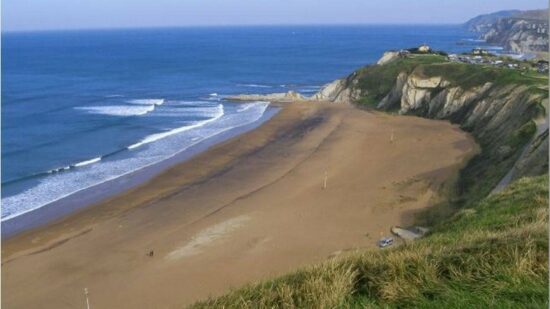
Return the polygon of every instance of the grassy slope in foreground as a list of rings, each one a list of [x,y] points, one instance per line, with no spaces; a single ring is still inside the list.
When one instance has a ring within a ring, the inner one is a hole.
[[[463,209],[451,218],[438,224],[431,235],[412,244],[381,251],[359,251],[335,258],[321,264],[292,273],[283,277],[238,289],[222,297],[195,304],[193,308],[248,308],[297,307],[301,308],[398,307],[492,308],[548,307],[548,175],[520,179],[501,193],[487,197],[472,207]]]

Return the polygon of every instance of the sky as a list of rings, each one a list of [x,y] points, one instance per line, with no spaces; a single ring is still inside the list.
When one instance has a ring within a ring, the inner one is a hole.
[[[195,26],[242,25],[305,24],[443,24],[461,23],[474,16],[505,9],[527,9],[548,8],[548,0],[318,0],[2,0],[2,31],[15,31],[71,29]]]

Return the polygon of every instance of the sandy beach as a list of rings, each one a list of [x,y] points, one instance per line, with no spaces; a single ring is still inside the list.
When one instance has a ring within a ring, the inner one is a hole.
[[[23,233],[2,242],[2,305],[6,308],[83,308],[85,304],[84,289],[88,289],[92,308],[178,308],[209,296],[217,295],[247,283],[276,276],[356,248],[374,248],[381,234],[388,235],[392,226],[414,224],[416,214],[443,198],[439,192],[452,185],[461,166],[478,148],[470,136],[449,123],[406,116],[396,116],[363,110],[344,104],[299,102],[283,105],[279,113],[259,128],[219,144],[189,160],[166,171],[145,184],[44,227]]]

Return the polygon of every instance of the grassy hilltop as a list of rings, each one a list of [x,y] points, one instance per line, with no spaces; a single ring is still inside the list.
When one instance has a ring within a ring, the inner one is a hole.
[[[547,92],[548,78],[546,75],[506,68],[495,67],[487,65],[475,65],[463,63],[457,63],[449,62],[445,56],[434,54],[428,54],[424,55],[415,55],[405,58],[398,59],[384,65],[373,65],[364,67],[355,72],[351,77],[359,82],[353,86],[362,89],[367,95],[363,96],[358,103],[370,105],[376,104],[385,97],[392,88],[399,73],[404,72],[409,74],[414,73],[428,77],[437,76],[443,76],[451,82],[451,86],[458,86],[467,89],[481,85],[487,82],[491,82],[497,85],[508,85],[512,84],[529,86],[533,91]]]

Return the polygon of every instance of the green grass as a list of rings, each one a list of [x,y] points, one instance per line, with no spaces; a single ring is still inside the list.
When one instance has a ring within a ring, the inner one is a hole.
[[[520,155],[525,145],[529,142],[536,132],[536,124],[532,121],[528,121],[522,126],[512,132],[508,138],[493,146],[496,150],[487,145],[478,156],[474,157],[460,173],[459,189],[461,192],[461,204],[467,204],[478,201],[489,194],[492,190],[508,172]],[[503,147],[507,147],[509,149],[507,154],[498,154],[499,150]]]
[[[386,250],[359,251],[347,254],[273,280],[247,286],[220,297],[195,304],[193,308],[414,308],[548,308],[548,176],[521,179],[501,193],[487,197],[472,207],[464,208],[453,216],[436,225],[429,236],[411,244]]]
[[[514,148],[520,147],[526,144],[532,137],[535,134],[536,130],[536,125],[533,121],[529,121],[522,126],[512,134],[508,140],[508,145]]]
[[[371,65],[358,70],[354,76],[358,81],[357,85],[355,86],[368,92],[367,98],[359,103],[368,104],[378,103],[392,88],[395,83],[397,76],[402,72],[411,73],[417,66],[440,63],[447,61],[445,57],[437,55],[417,55],[411,58],[399,59],[384,65]]]
[[[361,105],[372,105],[377,103],[387,95],[394,85],[397,77],[401,72],[412,73],[428,77],[441,76],[446,80],[450,82],[452,86],[459,86],[465,89],[483,85],[488,82],[492,82],[496,85],[506,85],[511,84],[524,85],[530,87],[540,87],[548,84],[548,78],[541,74],[530,72],[524,72],[517,70],[486,65],[477,65],[461,63],[454,63],[448,62],[444,56],[434,55],[416,55],[412,57],[399,59],[384,65],[371,65],[360,69],[351,77],[358,82],[353,87],[361,89],[365,97],[357,102]]]
[[[546,83],[547,79],[533,73],[524,72],[515,69],[501,68],[488,65],[475,65],[460,63],[444,63],[442,64],[425,66],[421,67],[423,73],[427,76],[443,76],[446,80],[450,81],[452,86],[459,86],[465,89],[477,86],[481,86],[490,81],[496,85],[503,85],[512,84],[532,86]]]

